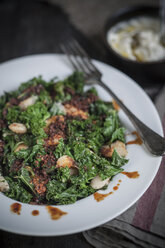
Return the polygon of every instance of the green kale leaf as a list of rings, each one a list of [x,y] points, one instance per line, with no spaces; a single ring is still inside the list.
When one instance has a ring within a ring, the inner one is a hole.
[[[59,158],[64,155],[67,155],[73,158],[72,154],[70,150],[71,150],[71,147],[67,144],[65,144],[63,139],[61,139],[60,138],[59,143],[56,147],[55,151],[54,152],[55,157],[58,158]]]
[[[68,181],[70,178],[71,177],[70,170],[68,167],[61,167],[57,169],[57,172],[54,178],[55,179],[59,180],[58,181],[63,183],[68,182]]]
[[[68,187],[66,183],[59,183],[59,181],[55,180],[51,180],[47,185],[47,192],[46,196],[47,200],[53,203],[64,204],[70,204],[76,202],[76,200],[86,197],[91,194],[95,192],[96,191],[89,186],[90,185],[86,185],[78,183],[79,182],[79,178],[77,178],[76,182],[72,185]]]
[[[24,167],[20,169],[22,170],[19,171],[19,175],[16,177],[18,178],[23,182],[21,183],[25,184],[35,195],[34,186],[32,183],[32,177],[31,179],[29,171],[25,168]]]
[[[73,74],[64,80],[62,81],[57,82],[54,86],[55,96],[55,100],[58,101],[66,101],[71,99],[71,95],[67,92],[66,91],[67,88],[69,88],[74,91],[74,92],[78,94],[82,94],[83,92],[84,82],[84,78],[82,73],[78,72],[74,72]]]
[[[67,78],[64,81],[64,85],[74,90],[77,94],[81,94],[83,93],[84,83],[84,77],[83,73],[77,71],[75,72]]]
[[[8,122],[8,124],[10,124],[14,122],[19,122],[19,118],[21,114],[21,109],[17,106],[12,106],[14,107],[9,107],[7,111],[7,115],[6,118]]]
[[[125,158],[119,155],[115,149],[112,155],[111,165],[116,167],[120,167],[126,164],[127,162],[128,164],[128,159]]]
[[[5,195],[15,200],[21,201],[21,202],[25,203],[29,203],[32,199],[33,197],[31,193],[24,188],[20,180],[19,182],[19,179],[15,180],[9,177],[5,177],[5,178],[7,181],[9,185],[9,191],[5,192]]]
[[[42,102],[38,102],[33,105],[28,107],[25,111],[23,111],[20,117],[20,118],[24,124],[25,122],[25,124],[29,131],[30,132],[35,136],[46,137],[46,134],[43,129],[45,125],[46,125],[45,120],[50,117],[50,113],[48,111],[46,106]]]
[[[112,109],[113,111],[113,106],[111,102],[105,102],[101,100],[97,100],[97,101],[91,104],[90,107],[90,112],[91,114],[99,116],[102,115],[108,116],[111,111]]]
[[[97,91],[95,87],[91,87],[90,89],[86,91],[86,95],[93,94],[93,95],[98,96],[98,95]]]
[[[46,90],[42,90],[39,95],[39,101],[40,101],[46,105],[46,106],[50,107],[52,104],[52,100],[50,95],[48,91]]]
[[[104,124],[103,125],[103,134],[107,141],[108,140],[111,138],[111,137],[113,133],[119,126],[119,121],[117,112],[115,110],[111,110],[111,111],[108,116],[105,120]]]
[[[104,180],[107,178],[110,178],[121,172],[123,169],[113,166],[113,163],[112,163],[106,159],[105,158],[101,158],[100,161],[100,167],[99,174],[103,181]]]
[[[111,139],[111,143],[115,141],[115,140],[119,140],[125,143],[125,128],[121,127],[119,128],[117,128],[113,133]]]

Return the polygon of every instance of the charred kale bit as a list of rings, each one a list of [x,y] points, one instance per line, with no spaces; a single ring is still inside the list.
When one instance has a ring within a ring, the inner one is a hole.
[[[41,76],[32,79],[21,84],[19,88],[15,91],[7,93],[0,97],[0,159],[1,163],[0,172],[8,182],[9,186],[9,190],[4,193],[11,198],[25,203],[48,204],[69,204],[94,193],[96,189],[92,187],[91,180],[98,176],[103,180],[111,178],[123,170],[121,167],[129,161],[126,158],[120,155],[119,149],[115,148],[111,149],[116,141],[122,143],[125,147],[125,128],[122,127],[118,116],[118,112],[113,108],[113,104],[99,99],[98,94],[94,87],[84,92],[84,78],[82,73],[76,72],[61,82],[54,78],[48,82],[44,81]],[[9,127],[14,124],[21,123],[26,127],[24,132],[20,133]],[[22,108],[21,102],[35,96],[35,101]],[[106,155],[101,151],[107,151]]]

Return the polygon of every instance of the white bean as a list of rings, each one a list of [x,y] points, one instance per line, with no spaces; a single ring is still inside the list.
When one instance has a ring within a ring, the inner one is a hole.
[[[38,96],[36,96],[32,95],[32,96],[24,100],[19,103],[19,107],[23,110],[27,109],[27,107],[33,105],[36,101],[38,98]]]
[[[9,184],[8,183],[2,175],[0,175],[0,192],[4,192],[8,190],[9,190]]]
[[[19,144],[21,145],[18,145],[14,151],[15,152],[17,152],[22,149],[27,149],[29,147],[24,144]]]
[[[126,147],[124,143],[118,140],[114,142],[110,145],[112,146],[106,145],[104,145],[101,150],[102,155],[106,157],[112,157],[112,155],[114,151],[114,149],[115,149],[117,153],[121,156],[126,157],[128,152],[127,151]]]
[[[72,158],[67,155],[64,155],[60,157],[57,161],[56,167],[58,168],[59,167],[70,167],[68,168],[73,167],[74,167],[75,162]]]
[[[15,133],[22,134],[26,133],[27,131],[27,129],[25,125],[21,123],[13,123],[9,125],[9,129]]]
[[[110,178],[108,178],[104,180],[102,180],[100,176],[96,176],[96,177],[92,179],[90,184],[93,189],[100,189],[107,185],[108,185]]]

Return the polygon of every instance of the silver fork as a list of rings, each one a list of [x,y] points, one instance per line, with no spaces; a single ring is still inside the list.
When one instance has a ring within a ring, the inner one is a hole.
[[[161,156],[165,154],[165,139],[159,135],[147,126],[134,115],[123,103],[109,87],[102,82],[101,77],[102,79],[102,75],[101,73],[96,67],[93,63],[88,55],[76,40],[73,39],[72,41],[67,43],[68,44],[61,44],[61,49],[67,56],[70,62],[75,70],[83,72],[86,80],[86,84],[90,85],[97,84],[104,88],[113,98],[129,118],[131,122],[132,122],[143,141],[146,146],[151,153],[156,156]]]

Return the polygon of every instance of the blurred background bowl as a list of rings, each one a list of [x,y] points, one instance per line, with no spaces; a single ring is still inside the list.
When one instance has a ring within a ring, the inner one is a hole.
[[[107,47],[108,47],[109,55],[113,61],[114,61],[118,68],[122,68],[122,71],[126,73],[134,79],[140,84],[149,84],[154,82],[155,83],[164,83],[165,81],[165,59],[151,62],[142,62],[134,61],[130,59],[128,59],[119,54],[112,48],[107,39],[107,35],[109,30],[113,27],[120,22],[127,21],[130,19],[138,17],[152,17],[160,19],[159,18],[159,9],[158,7],[148,6],[132,6],[134,7],[129,7],[122,10],[116,13],[113,17],[109,18],[107,22],[106,23],[104,31],[104,40]]]

